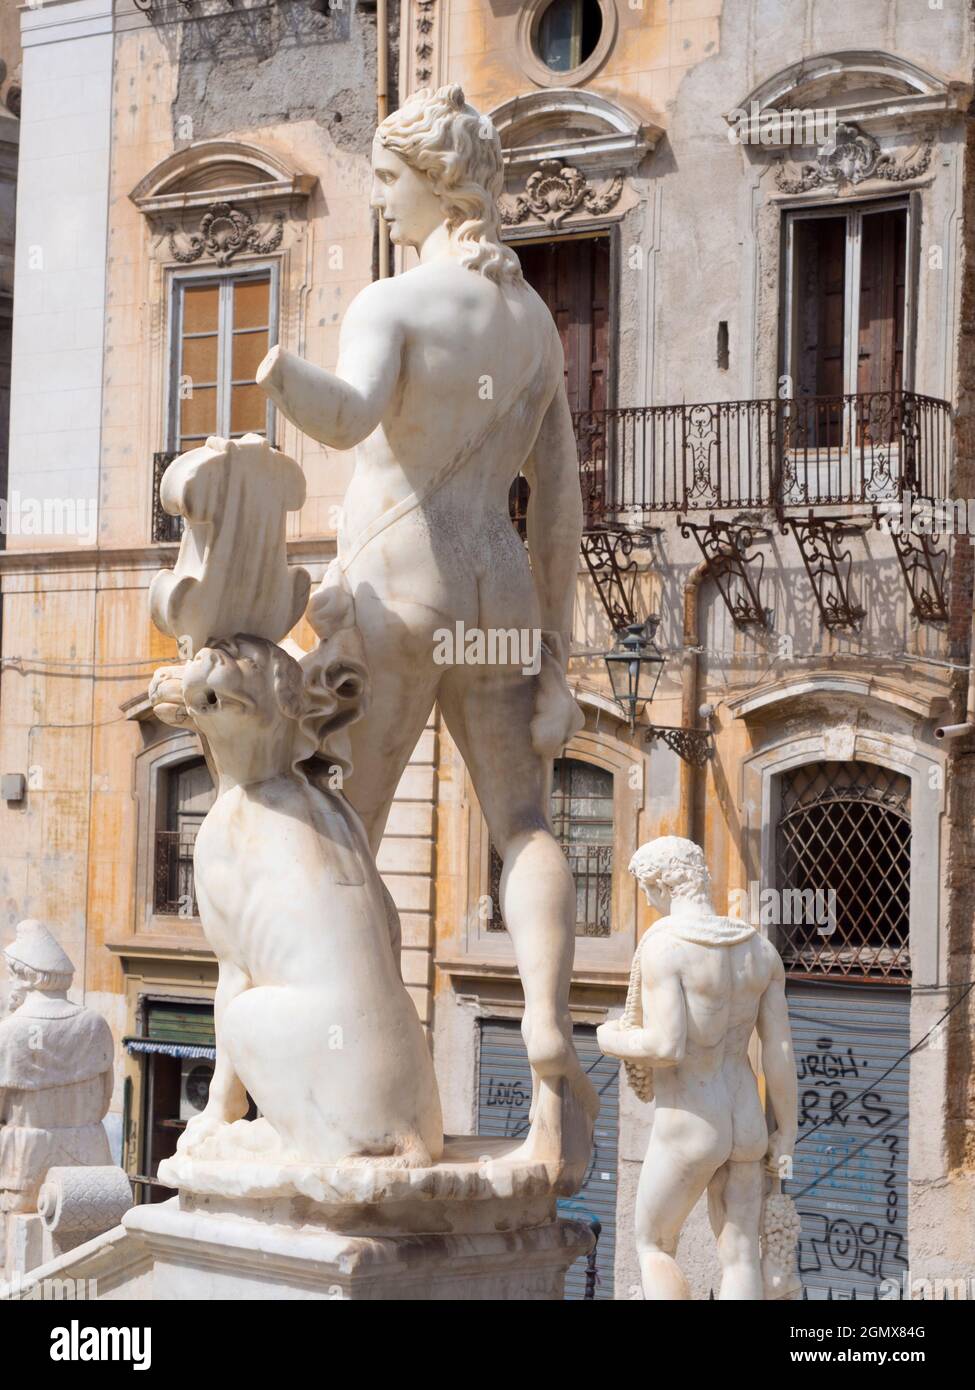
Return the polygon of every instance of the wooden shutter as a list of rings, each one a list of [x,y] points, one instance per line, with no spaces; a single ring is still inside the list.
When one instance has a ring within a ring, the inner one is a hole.
[[[857,391],[861,393],[896,391],[902,388],[906,265],[906,209],[896,209],[875,213],[865,213],[862,220],[860,274]]]
[[[798,396],[841,395],[843,390],[846,217],[800,219],[796,225],[797,272],[796,279],[795,353]]]
[[[607,235],[524,244],[517,247],[526,278],[550,309],[558,327],[565,356],[565,379],[569,405],[573,412],[605,409],[607,405],[611,346],[610,305],[609,240]]]

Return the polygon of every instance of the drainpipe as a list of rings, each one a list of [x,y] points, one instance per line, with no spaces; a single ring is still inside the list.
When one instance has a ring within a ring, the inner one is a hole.
[[[975,733],[975,606],[973,606],[972,626],[970,640],[969,670],[965,722],[961,723],[941,726],[935,729],[935,738],[939,740],[951,740]]]
[[[683,589],[683,647],[681,672],[682,690],[681,723],[684,728],[696,728],[698,723],[699,631],[698,616],[698,604],[700,585],[708,570],[707,562],[700,562],[689,576]],[[690,762],[681,758],[679,788],[680,810],[680,835],[689,839],[695,839],[697,770]]]
[[[388,75],[388,0],[377,0],[376,13],[377,45],[377,89],[376,93],[377,125],[381,124],[389,112]],[[390,273],[390,251],[389,228],[385,218],[380,214],[379,218],[378,239],[379,279],[388,278]]]

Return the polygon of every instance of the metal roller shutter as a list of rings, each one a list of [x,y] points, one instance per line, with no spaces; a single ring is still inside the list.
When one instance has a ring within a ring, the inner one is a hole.
[[[787,991],[797,1067],[800,1123],[793,1181],[783,1187],[795,1199],[803,1221],[798,1264],[807,1298],[874,1299],[883,1280],[901,1281],[908,1268],[907,1227],[908,1117],[909,1059],[898,1062],[909,1047],[910,990],[790,983]]]
[[[594,1153],[585,1183],[577,1196],[559,1201],[560,1214],[585,1221],[598,1220],[602,1227],[597,1248],[597,1283],[595,1297],[599,1300],[613,1300],[618,1130],[618,1061],[603,1056],[596,1043],[594,1027],[579,1027],[574,1030],[575,1045],[582,1064],[601,1097],[601,1108],[596,1127]],[[491,1136],[520,1137],[527,1133],[532,1090],[531,1073],[518,1022],[486,1020],[481,1023],[478,1122],[478,1133]],[[586,1261],[580,1258],[566,1275],[565,1294],[566,1300],[582,1300],[585,1291]]]

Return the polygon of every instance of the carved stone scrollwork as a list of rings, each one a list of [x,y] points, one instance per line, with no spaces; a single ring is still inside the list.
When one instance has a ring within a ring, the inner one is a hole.
[[[834,188],[845,183],[856,185],[871,178],[901,183],[918,177],[929,168],[933,144],[930,136],[924,137],[913,158],[900,161],[891,153],[882,154],[879,144],[875,138],[855,125],[841,122],[837,124],[835,135],[821,146],[814,161],[801,164],[797,173],[790,173],[784,162],[778,166],[775,177],[777,186],[785,193],[796,194],[823,187]]]
[[[594,189],[581,171],[556,159],[546,159],[527,180],[524,193],[516,196],[512,205],[502,202],[500,206],[502,223],[506,225],[517,225],[534,216],[552,229],[558,229],[565,219],[582,208],[592,216],[602,215],[611,210],[619,200],[624,184],[622,175],[617,174],[603,190]]]
[[[434,11],[436,0],[418,0],[416,8],[414,53],[416,61],[414,73],[416,87],[421,88],[430,85],[433,75],[434,43],[433,36],[435,21]]]
[[[236,208],[225,202],[210,204],[201,218],[198,232],[184,235],[186,244],[180,245],[175,231],[169,231],[169,245],[172,258],[181,263],[193,263],[208,253],[219,266],[227,265],[239,252],[246,251],[258,254],[268,254],[280,246],[283,236],[284,216],[282,212],[275,213],[273,228],[263,233],[248,212]]]

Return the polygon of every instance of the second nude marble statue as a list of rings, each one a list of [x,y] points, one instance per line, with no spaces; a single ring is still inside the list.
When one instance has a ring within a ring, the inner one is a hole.
[[[645,1299],[687,1300],[691,1293],[676,1260],[677,1242],[690,1212],[705,1191],[722,1270],[720,1299],[764,1299],[761,1240],[767,1180],[785,1176],[797,1135],[797,1087],[782,961],[772,944],[745,921],[716,915],[710,899],[710,879],[701,848],[690,840],[666,835],[641,846],[629,865],[652,905],[664,914],[644,935],[637,950],[632,975],[633,1014],[601,1025],[596,1034],[603,1052],[623,1059],[642,1098],[655,1100],[652,1131],[637,1194],[636,1240]],[[775,1127],[769,1129],[748,1047],[756,1030],[762,1047],[761,1062]]]

